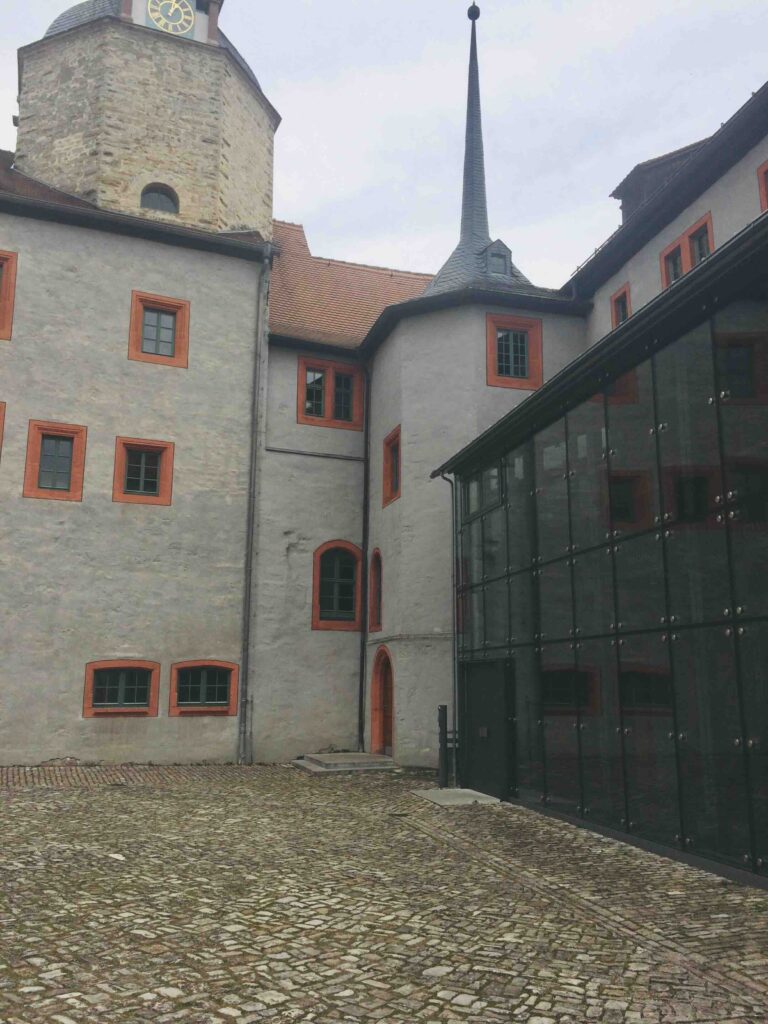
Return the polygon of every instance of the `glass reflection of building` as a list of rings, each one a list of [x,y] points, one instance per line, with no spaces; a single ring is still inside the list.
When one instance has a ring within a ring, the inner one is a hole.
[[[582,372],[573,398],[547,407],[544,393],[513,414],[506,435],[499,425],[453,461],[460,485],[459,702],[462,782],[719,861],[768,875],[768,291],[761,281],[735,289],[699,324],[690,313],[683,330],[656,327],[622,348],[604,343],[607,358],[594,357],[591,380],[603,385],[590,393]]]

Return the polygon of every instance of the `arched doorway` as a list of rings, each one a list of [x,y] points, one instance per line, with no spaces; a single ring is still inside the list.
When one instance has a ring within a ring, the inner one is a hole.
[[[393,755],[393,725],[394,721],[393,682],[393,672],[390,654],[386,648],[382,646],[377,653],[374,663],[372,685],[372,714],[371,747],[374,754]]]

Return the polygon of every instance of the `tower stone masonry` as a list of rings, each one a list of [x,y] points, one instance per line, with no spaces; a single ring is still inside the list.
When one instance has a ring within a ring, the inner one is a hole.
[[[163,218],[212,231],[258,231],[266,240],[272,236],[273,142],[279,116],[230,45],[219,45],[175,37],[114,17],[102,17],[50,35],[20,51],[19,133],[15,165],[19,171],[113,211]],[[178,193],[180,210],[178,215],[140,209],[141,191],[151,183],[161,183]]]

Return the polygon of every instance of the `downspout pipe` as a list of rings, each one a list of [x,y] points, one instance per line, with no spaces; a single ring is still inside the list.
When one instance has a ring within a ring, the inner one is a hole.
[[[452,674],[453,703],[452,712],[452,726],[454,741],[452,747],[452,779],[454,788],[458,785],[457,746],[458,742],[458,677],[459,669],[458,646],[459,635],[458,604],[456,588],[458,559],[457,528],[458,519],[457,512],[457,491],[454,479],[448,477],[444,472],[439,475],[451,487],[452,529],[451,596],[453,615]]]
[[[259,438],[259,400],[261,381],[261,369],[267,338],[269,295],[273,252],[270,252],[268,261],[263,264],[258,289],[258,301],[253,373],[251,385],[251,405],[248,490],[245,549],[244,582],[242,604],[242,640],[238,720],[238,743],[237,756],[238,764],[245,765],[253,763],[250,681],[250,658],[252,634],[252,612],[255,564],[254,544],[255,538],[257,473]]]
[[[362,612],[363,620],[361,626],[360,643],[357,743],[359,753],[365,750],[365,701],[367,662],[367,647],[369,636],[369,554],[370,532],[370,411],[372,366],[368,366],[365,373],[364,420],[364,472],[362,522],[362,565],[361,569],[362,603]]]

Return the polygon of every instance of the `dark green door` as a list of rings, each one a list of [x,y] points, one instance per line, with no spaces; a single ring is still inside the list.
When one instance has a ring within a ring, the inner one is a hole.
[[[460,703],[462,718],[460,726],[460,742],[463,786],[505,800],[509,798],[515,788],[514,769],[515,758],[514,685],[513,663],[506,661],[467,663],[462,668]]]

